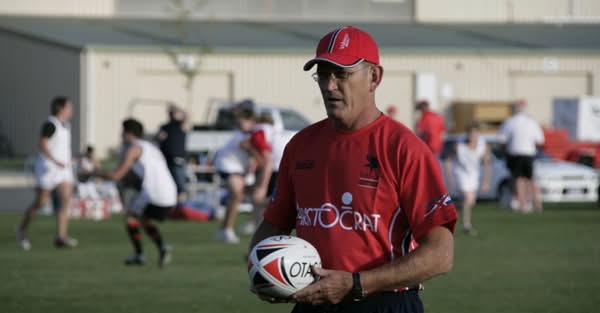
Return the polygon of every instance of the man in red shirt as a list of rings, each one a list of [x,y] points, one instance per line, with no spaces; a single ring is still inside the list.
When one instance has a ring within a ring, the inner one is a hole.
[[[423,142],[406,127],[388,117],[377,109],[375,102],[375,92],[381,81],[384,69],[380,66],[377,45],[370,35],[349,25],[329,33],[319,42],[315,58],[307,62],[303,69],[309,70],[317,63],[317,71],[313,75],[321,91],[328,117],[300,131],[288,144],[283,155],[274,195],[250,244],[250,249],[264,238],[276,235],[287,235],[296,228],[296,235],[310,242],[319,251],[323,268],[313,268],[313,272],[321,278],[317,282],[297,292],[292,299],[270,299],[260,295],[262,299],[274,302],[290,300],[297,302],[293,312],[423,312],[423,307],[418,294],[420,283],[437,275],[450,271],[453,260],[453,232],[457,217],[454,207],[443,183],[439,163]]]
[[[416,109],[422,113],[416,127],[416,133],[427,145],[436,156],[440,156],[443,146],[443,139],[445,131],[445,125],[443,117],[439,114],[431,110],[430,109],[429,104],[427,100],[421,100],[416,104]]]

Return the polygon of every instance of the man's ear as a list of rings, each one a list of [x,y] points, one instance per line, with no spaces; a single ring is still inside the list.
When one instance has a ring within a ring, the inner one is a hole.
[[[383,69],[384,68],[379,65],[375,65],[371,67],[369,80],[370,86],[370,92],[374,92],[381,82],[383,75]]]

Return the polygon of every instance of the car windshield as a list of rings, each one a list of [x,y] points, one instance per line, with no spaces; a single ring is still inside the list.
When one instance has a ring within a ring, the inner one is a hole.
[[[280,112],[283,125],[285,130],[289,130],[298,131],[304,128],[310,124],[306,119],[295,112],[290,110],[281,109]]]

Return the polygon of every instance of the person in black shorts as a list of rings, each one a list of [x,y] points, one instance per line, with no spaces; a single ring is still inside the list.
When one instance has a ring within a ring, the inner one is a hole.
[[[540,213],[543,209],[539,187],[536,182],[533,171],[534,158],[538,149],[540,149],[544,142],[544,135],[539,123],[525,113],[526,103],[523,99],[513,103],[513,116],[504,121],[500,127],[498,134],[498,138],[504,145],[504,149],[507,156],[507,168],[510,170],[514,194],[514,198],[511,202],[510,207],[516,212],[529,213],[533,208]]]
[[[510,171],[513,178],[518,178],[523,177],[521,178],[531,179],[533,176],[533,165],[534,157],[530,156],[518,155],[507,155],[507,166]]]
[[[160,150],[148,141],[143,140],[143,127],[141,123],[133,119],[123,121],[123,140],[127,146],[124,156],[119,166],[114,170],[107,173],[94,173],[98,176],[117,181],[127,179],[129,185],[139,186],[139,191],[132,199],[127,206],[126,225],[128,234],[134,247],[135,253],[124,261],[126,265],[141,265],[145,263],[140,236],[140,225],[155,243],[159,251],[159,266],[163,267],[171,261],[171,248],[164,241],[154,221],[162,221],[170,214],[177,202],[177,189],[174,181],[168,169],[167,164]]]

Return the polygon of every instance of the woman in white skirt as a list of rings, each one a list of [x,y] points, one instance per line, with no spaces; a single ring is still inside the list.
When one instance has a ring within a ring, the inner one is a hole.
[[[479,125],[475,122],[471,122],[466,129],[466,141],[456,143],[444,161],[446,169],[447,176],[448,189],[460,193],[462,205],[462,215],[463,231],[469,235],[476,235],[477,231],[472,227],[471,214],[472,208],[476,202],[477,191],[486,192],[489,190],[491,175],[491,166],[490,151],[489,147],[485,141],[479,134]],[[483,162],[483,178],[480,186],[480,169]]]

